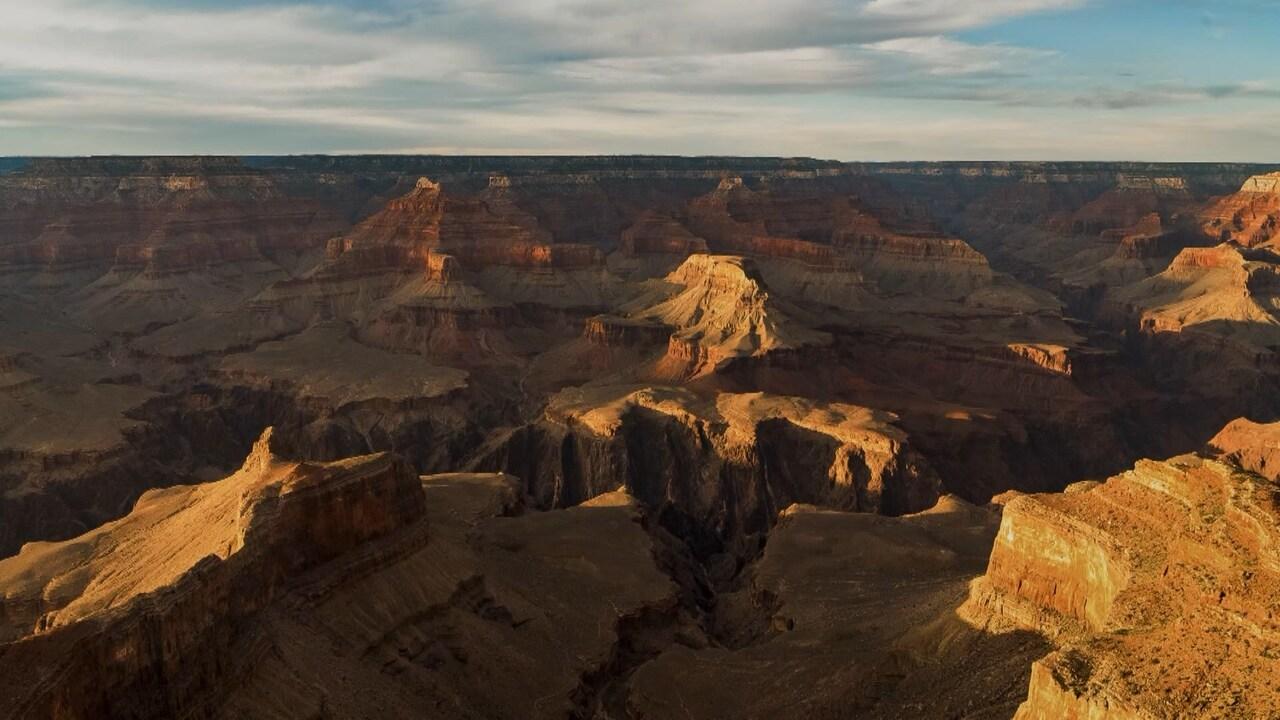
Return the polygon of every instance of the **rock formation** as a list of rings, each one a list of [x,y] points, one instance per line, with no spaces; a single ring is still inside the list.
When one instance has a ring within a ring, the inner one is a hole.
[[[658,515],[690,536],[701,553],[749,554],[753,543],[767,531],[777,513],[796,501],[852,511],[898,514],[929,508],[939,495],[939,480],[927,461],[913,449],[890,415],[859,407],[760,394],[724,394],[705,399],[683,388],[611,386],[569,389],[554,397],[544,418],[498,437],[473,461],[473,469],[504,471],[526,479],[526,490],[538,507],[570,507],[621,485]]]
[[[1270,680],[1280,669],[1274,649],[1280,639],[1275,588],[1280,581],[1275,548],[1280,526],[1276,485],[1233,463],[1243,455],[1217,459],[1183,455],[1163,462],[1141,461],[1132,470],[1099,483],[1081,483],[1061,494],[1017,497],[1007,503],[986,574],[976,582],[965,613],[976,621],[996,625],[1007,623],[1043,632],[1059,649],[1033,665],[1027,699],[1018,710],[1017,718],[1104,717],[1261,717],[1274,709],[1276,689]]]
[[[1274,298],[1277,287],[1275,264],[1264,260],[1251,260],[1245,250],[1233,245],[1224,244],[1211,248],[1189,248],[1181,251],[1164,272],[1115,293],[1116,301],[1130,304],[1140,314],[1138,319],[1142,327],[1153,332],[1202,331],[1238,336],[1264,346],[1276,343],[1272,328],[1278,324],[1273,314]]]
[[[647,297],[640,302],[648,306],[631,312],[636,316],[674,327],[661,373],[672,376],[694,376],[712,371],[728,358],[763,355],[773,350],[827,342],[823,334],[805,327],[788,312],[788,303],[783,299],[772,297],[762,275],[751,260],[735,256],[692,255],[666,278],[666,283],[676,288],[672,295],[649,306]]]
[[[1246,470],[1267,478],[1273,482],[1280,481],[1280,438],[1280,423],[1257,423],[1245,418],[1238,418],[1228,424],[1208,442],[1208,448],[1211,453],[1222,456],[1225,460]]]
[[[933,718],[973,716],[1008,717],[1025,697],[1030,663],[1046,651],[1043,641],[1031,633],[1013,632],[991,637],[956,617],[955,610],[969,580],[980,573],[998,522],[998,510],[973,507],[952,498],[944,498],[929,512],[898,518],[842,513],[798,504],[783,513],[748,583],[734,593],[721,595],[717,604],[718,645],[706,648],[676,646],[639,668],[632,677],[627,705],[632,717]]]
[[[1218,199],[1210,203],[1200,214],[1203,232],[1221,241],[1234,241],[1247,247],[1269,245],[1273,239],[1280,237],[1280,231],[1277,227],[1280,222],[1280,172],[1249,177],[1238,192]]]
[[[218,482],[149,493],[127,517],[71,542],[32,545],[0,564],[1,663],[24,674],[5,671],[0,706],[6,717],[171,717],[196,713],[210,717],[358,716],[369,712],[442,717],[562,717],[591,708],[598,680],[641,634],[668,635],[677,622],[675,587],[655,568],[650,541],[636,521],[636,508],[625,495],[613,494],[579,509],[519,517],[520,501],[508,478],[498,475],[450,475],[416,478],[396,456],[380,454],[325,464],[286,462],[270,454],[268,430],[238,473]]]
[[[0,273],[29,292],[73,291],[76,306],[95,327],[132,331],[194,315],[205,306],[233,304],[288,273],[298,258],[318,249],[328,236],[342,230],[344,222],[324,205],[283,193],[271,177],[228,158],[158,158],[119,161],[117,168],[108,161],[39,160],[23,172],[0,177]]]

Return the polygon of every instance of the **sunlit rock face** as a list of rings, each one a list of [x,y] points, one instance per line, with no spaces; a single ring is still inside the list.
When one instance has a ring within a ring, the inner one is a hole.
[[[1269,246],[1280,234],[1277,225],[1280,221],[1280,172],[1251,176],[1236,193],[1219,198],[1207,205],[1199,215],[1204,232],[1224,241],[1234,241],[1245,246]]]
[[[1007,503],[985,575],[975,582],[964,615],[995,627],[1005,622],[1046,634],[1060,649],[1035,663],[1027,698],[1018,711],[1017,718],[1082,717],[1176,717],[1188,711],[1215,717],[1254,717],[1275,704],[1275,689],[1267,679],[1277,671],[1277,660],[1269,650],[1280,637],[1274,618],[1278,607],[1274,591],[1280,581],[1274,542],[1280,530],[1280,488],[1258,475],[1273,428],[1237,420],[1215,438],[1211,452],[1223,454],[1217,459],[1188,455],[1161,462],[1141,461],[1131,470],[1100,483],[1083,483],[1062,494],[1015,497]]]
[[[267,432],[237,474],[216,482],[147,493],[128,517],[68,543],[41,544],[1,563],[4,687],[0,708],[10,717],[172,717],[197,710],[208,717],[301,717],[333,712],[357,717],[375,705],[394,713],[471,717],[478,707],[489,717],[564,717],[590,701],[591,677],[608,670],[620,647],[644,632],[660,636],[679,621],[675,586],[654,566],[653,545],[637,522],[635,502],[620,492],[577,509],[519,517],[520,499],[512,478],[500,475],[446,475],[417,478],[397,456],[380,454],[321,464],[285,461],[273,456]],[[24,682],[26,677],[63,678],[58,683]],[[516,676],[500,671],[514,663],[527,669]],[[528,701],[536,692],[544,699],[531,713]]]

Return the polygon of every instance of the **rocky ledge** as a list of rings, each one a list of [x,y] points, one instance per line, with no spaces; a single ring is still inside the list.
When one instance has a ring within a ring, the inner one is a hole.
[[[1161,462],[1141,461],[1131,470],[1099,483],[1080,483],[1062,494],[1018,497],[1008,501],[985,576],[976,581],[963,614],[990,629],[1008,625],[1044,632],[1059,648],[1033,667],[1028,696],[1016,716],[1021,720],[1056,718],[1169,718],[1186,716],[1247,718],[1266,717],[1280,699],[1273,681],[1280,670],[1280,488],[1239,464],[1254,465],[1260,456],[1236,450],[1218,458],[1187,455]],[[1230,447],[1243,425],[1235,423],[1215,442]]]

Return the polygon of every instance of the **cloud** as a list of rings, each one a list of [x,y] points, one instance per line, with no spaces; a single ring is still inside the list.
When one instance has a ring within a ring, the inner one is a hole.
[[[0,103],[7,101],[37,97],[48,95],[51,91],[40,82],[16,75],[7,77],[0,74]]]
[[[0,0],[0,153],[65,152],[287,152],[439,148],[519,151],[798,153],[850,157],[893,151],[908,157],[926,149],[943,156],[1004,145],[1010,154],[1065,147],[1044,128],[1064,128],[1063,109],[1116,113],[1152,106],[1200,106],[1276,98],[1267,78],[1212,83],[1150,79],[1148,72],[1124,77],[1110,68],[1103,79],[1075,73],[1062,52],[978,39],[972,31],[1031,14],[1087,8],[1083,0],[649,0],[313,0]],[[1095,129],[1079,123],[1082,144]]]
[[[1259,81],[1202,85],[1174,84],[1165,83],[1144,85],[1127,88],[1095,88],[1069,98],[1059,97],[1062,102],[1084,107],[1120,110],[1193,103],[1210,103],[1223,100],[1256,98],[1269,99],[1280,99],[1280,90]]]
[[[403,121],[405,109],[499,107],[533,96],[552,102],[571,94],[595,94],[597,101],[620,90],[712,93],[813,92],[885,86],[885,79],[906,82],[912,73],[943,74],[998,70],[1004,61],[1020,57],[1013,48],[984,48],[941,38],[890,37],[916,26],[963,26],[976,21],[971,12],[923,12],[918,3],[840,2],[833,0],[727,0],[634,2],[618,0],[443,1],[431,3],[392,3],[358,11],[335,5],[183,7],[59,0],[0,0],[7,21],[0,28],[0,69],[38,75],[63,94],[61,103],[10,105],[5,110],[33,117],[42,107],[98,115],[119,115],[125,109],[112,98],[127,94],[136,112],[235,114],[252,121],[271,116],[282,121],[335,124],[336,104],[350,104],[353,124],[370,125],[379,113],[390,126]],[[1028,9],[1015,3],[983,13],[985,19]]]
[[[981,2],[956,2],[952,0],[873,0],[864,7],[865,16],[903,19],[912,21],[940,31],[951,31],[981,26],[1004,19],[1040,12],[1080,8],[1086,0],[985,0]]]
[[[1045,62],[1055,57],[1055,53],[1049,51],[1006,46],[997,44],[977,45],[961,42],[941,36],[907,37],[873,43],[867,46],[870,50],[902,57],[918,65],[931,75],[942,76],[988,74],[1006,75],[1025,74],[1029,64]]]
[[[644,2],[629,0],[457,0],[444,15],[473,31],[513,40],[516,48],[531,44],[557,52],[592,56],[641,56],[760,51],[812,47],[832,47],[961,30],[1033,12],[1080,6],[1080,0],[985,0],[981,3],[928,0],[655,0]]]
[[[763,50],[751,52],[643,57],[599,58],[558,64],[552,72],[568,81],[598,88],[619,87],[719,93],[732,92],[799,92],[865,85],[872,81],[869,64],[855,53],[841,48],[804,47],[782,50]]]

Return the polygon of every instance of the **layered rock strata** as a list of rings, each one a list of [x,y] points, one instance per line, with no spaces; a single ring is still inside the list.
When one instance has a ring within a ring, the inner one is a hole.
[[[706,554],[750,552],[751,545],[768,530],[778,512],[796,501],[852,511],[898,514],[928,508],[939,495],[939,480],[927,461],[915,452],[889,415],[864,408],[761,394],[723,394],[706,399],[679,388],[600,387],[566,390],[555,398],[543,419],[494,438],[471,464],[477,470],[501,470],[523,478],[534,503],[542,507],[572,506],[621,486],[682,534],[690,536],[697,550]]]
[[[296,718],[384,713],[395,716],[550,718],[595,712],[603,678],[639,644],[670,642],[678,624],[676,588],[654,567],[653,548],[628,497],[612,494],[579,509],[516,518],[521,505],[510,478],[498,475],[447,475],[416,478],[397,457],[381,454],[322,464],[283,461],[270,454],[268,433],[237,474],[218,482],[151,493],[124,519],[71,542],[34,545],[0,564],[4,637],[0,641],[0,709],[6,717],[233,717]]]
[[[1276,690],[1269,680],[1279,671],[1276,587],[1280,587],[1280,559],[1275,555],[1280,528],[1276,485],[1226,461],[1182,455],[1164,462],[1140,461],[1132,470],[1099,483],[1081,483],[1063,494],[1017,497],[1007,503],[985,577],[976,582],[965,615],[992,628],[1007,623],[1045,633],[1060,648],[1033,666],[1028,697],[1018,710],[1017,718],[1107,717],[1172,718],[1192,713],[1206,717],[1262,717],[1274,707]]]

